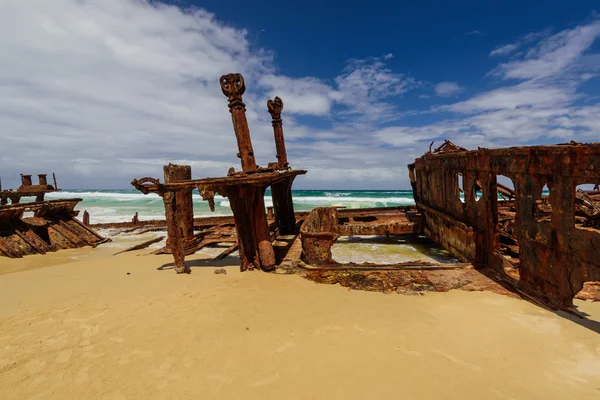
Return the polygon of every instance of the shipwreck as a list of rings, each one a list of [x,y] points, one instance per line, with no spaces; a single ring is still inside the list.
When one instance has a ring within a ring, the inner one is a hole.
[[[242,97],[245,90],[244,79],[239,73],[221,76],[220,86],[228,102],[243,170],[236,172],[232,167],[224,178],[191,179],[191,166],[169,164],[164,167],[164,181],[148,177],[133,180],[132,185],[143,193],[157,193],[164,201],[166,222],[152,221],[142,225],[157,228],[166,227],[168,234],[167,246],[159,252],[172,252],[175,272],[190,273],[184,257],[206,246],[226,243],[228,248],[216,258],[223,258],[238,249],[241,271],[256,269],[298,274],[317,282],[336,283],[356,289],[410,293],[456,289],[492,291],[526,299],[553,309],[571,310],[574,296],[600,300],[600,191],[596,190],[600,179],[600,143],[467,150],[446,140],[439,148],[427,152],[408,166],[416,206],[348,210],[337,207],[319,207],[310,212],[294,213],[291,187],[295,178],[308,171],[292,169],[288,163],[281,117],[284,102],[278,97],[267,102],[267,111],[271,114],[277,161],[260,168],[256,163]],[[361,263],[340,263],[333,259],[331,248],[340,236],[399,236],[409,242],[432,241],[457,259],[453,261],[427,262],[420,260],[391,264]],[[234,217],[194,218],[191,195],[195,189],[213,207],[215,193],[228,197]],[[274,209],[265,210],[263,195],[270,186]],[[499,175],[512,182],[512,187],[498,183]],[[135,218],[131,224],[122,224],[122,228],[140,226],[141,222]],[[592,191],[577,188],[584,184],[597,185]],[[546,184],[550,195],[543,196]]]
[[[0,256],[16,258],[34,254],[44,254],[64,249],[77,248],[87,246],[96,246],[109,240],[74,218],[79,214],[74,208],[82,199],[77,198],[73,199],[44,200],[46,194],[59,191],[56,182],[56,178],[53,173],[54,186],[47,183],[47,174],[38,174],[38,185],[33,185],[32,176],[21,174],[21,186],[16,190],[3,190],[0,186]],[[24,199],[35,198],[34,201],[20,201]]]

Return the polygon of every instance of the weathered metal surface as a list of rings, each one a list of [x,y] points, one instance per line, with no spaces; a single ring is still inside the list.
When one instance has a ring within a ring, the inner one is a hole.
[[[239,151],[238,156],[241,160],[242,168],[243,172],[253,172],[257,170],[250,134],[245,112],[245,104],[243,103],[242,96],[245,91],[245,84],[242,75],[238,73],[233,73],[224,75],[220,78],[220,84],[224,95],[228,97],[229,103],[228,105],[231,113],[234,130],[236,137]]]
[[[600,181],[600,144],[575,144],[467,151],[446,141],[442,147],[427,153],[408,167],[416,203],[424,217],[425,233],[458,258],[472,263],[479,268],[490,268],[501,274],[501,278],[550,306],[565,309],[572,307],[572,299],[582,289],[585,281],[596,281],[600,279],[600,231],[584,223],[594,218],[594,199],[588,195],[576,195],[576,186],[584,184],[593,184]],[[499,209],[497,175],[509,177],[515,186],[512,194],[500,187],[501,194],[516,198],[504,212]],[[550,191],[548,198],[542,200],[542,189],[546,183]],[[587,214],[587,220],[576,217],[579,213]],[[461,189],[465,192],[464,201],[459,198]],[[464,187],[459,188],[459,176],[462,181]]]
[[[270,163],[267,168],[259,168],[256,163],[242,96],[245,91],[244,78],[239,74],[226,74],[219,79],[222,91],[227,98],[237,142],[242,171],[237,173],[231,167],[226,177],[191,180],[190,166],[178,166],[187,172],[176,179],[167,179],[167,169],[171,170],[174,166],[165,166],[165,184],[153,178],[143,178],[132,181],[132,185],[145,194],[153,192],[163,197],[167,219],[168,244],[175,260],[175,270],[179,273],[189,271],[184,262],[185,255],[203,246],[193,238],[193,211],[191,205],[191,192],[197,189],[204,200],[208,201],[210,207],[214,212],[214,197],[216,193],[228,198],[231,207],[236,228],[241,268],[243,270],[258,268],[269,270],[275,269],[276,261],[263,198],[267,187],[271,186],[275,207],[275,217],[279,231],[283,234],[295,232],[295,218],[291,194],[291,186],[295,176],[307,173],[301,170],[292,170],[288,168],[280,114],[283,104],[279,98],[269,104],[269,111],[273,114],[278,163]],[[184,199],[185,201],[174,200],[174,197]]]
[[[0,185],[0,205],[7,205],[9,199],[12,204],[19,204],[22,197],[35,197],[37,202],[42,202],[46,193],[55,192],[59,190],[56,186],[56,179],[53,173],[55,186],[48,185],[47,180],[47,174],[38,174],[38,184],[34,185],[32,179],[32,175],[21,174],[21,186],[16,190],[2,190]]]
[[[272,119],[272,124],[274,131],[274,136],[277,155],[276,153],[278,168],[285,169],[288,167],[287,155],[286,151],[282,124],[281,113],[283,109],[283,101],[277,96],[272,100],[267,100],[267,107]]]
[[[194,246],[196,242],[193,230],[193,212],[192,191],[177,191],[175,194],[175,203],[176,213],[168,213],[167,224],[175,224],[181,235],[181,239],[185,250]],[[170,164],[163,167],[165,183],[178,182],[191,180],[192,175],[191,170],[191,166],[185,165],[178,165]]]
[[[44,254],[62,249],[74,248],[86,246],[96,246],[108,240],[104,238],[74,218],[78,213],[73,209],[81,199],[66,199],[27,203],[16,203],[8,205],[0,206],[0,255],[15,258],[33,254]],[[34,216],[23,218],[24,212],[32,212]]]

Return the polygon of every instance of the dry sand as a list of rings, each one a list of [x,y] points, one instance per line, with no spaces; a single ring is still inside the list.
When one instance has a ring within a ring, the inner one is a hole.
[[[114,248],[84,249],[14,260],[0,259],[0,271],[11,272],[0,276],[0,399],[380,399],[600,399],[600,323],[592,321],[576,322],[522,301],[488,293],[454,291],[416,296],[349,291],[339,286],[319,285],[292,275],[280,275],[255,272],[240,273],[237,266],[226,267],[227,275],[214,275],[215,263],[197,255],[189,258],[195,266],[191,275],[177,275],[171,270],[156,270],[171,261],[170,256],[146,256],[147,251],[110,256]],[[600,322],[600,303],[577,302],[579,308]],[[220,264],[234,264],[237,260],[229,258]]]

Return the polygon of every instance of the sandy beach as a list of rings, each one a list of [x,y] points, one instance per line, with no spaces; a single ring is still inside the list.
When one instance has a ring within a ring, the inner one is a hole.
[[[202,255],[189,256],[193,274],[182,276],[170,270],[171,256],[147,256],[148,250],[112,256],[114,247],[66,251],[16,260],[0,259],[4,273],[0,278],[0,397],[4,399],[178,399],[190,398],[249,399],[349,399],[378,398],[431,399],[586,399],[600,396],[600,324],[593,321],[577,321],[539,308],[527,302],[489,293],[455,291],[412,296],[353,291],[337,286],[316,284],[296,276],[251,272],[240,273],[234,257],[216,263]],[[600,322],[600,303],[576,302],[580,310]],[[215,266],[225,266],[227,274],[214,274]]]

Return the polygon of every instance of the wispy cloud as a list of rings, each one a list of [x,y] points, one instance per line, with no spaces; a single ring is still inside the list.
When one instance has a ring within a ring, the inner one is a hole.
[[[492,80],[495,88],[445,105],[426,110],[398,110],[399,99],[420,95],[415,89],[426,86],[415,75],[392,69],[391,54],[360,60],[350,60],[342,71],[328,79],[289,76],[278,71],[272,52],[251,46],[246,31],[222,23],[216,16],[199,9],[186,9],[146,0],[105,0],[97,3],[74,0],[0,1],[0,124],[4,132],[0,162],[5,186],[21,172],[57,172],[64,187],[125,187],[132,177],[161,175],[159,165],[171,159],[193,163],[195,177],[223,175],[227,165],[240,165],[226,100],[219,89],[218,77],[225,72],[244,73],[248,90],[244,97],[255,151],[260,166],[274,159],[273,133],[264,100],[277,94],[283,98],[285,132],[292,165],[310,169],[310,173],[297,187],[408,187],[405,165],[424,152],[431,140],[449,138],[466,147],[511,145],[552,140],[596,140],[600,124],[600,105],[597,98],[585,98],[578,88],[600,72],[598,56],[590,50],[600,34],[597,20],[552,35],[548,33],[525,37],[513,44],[516,48],[493,55],[511,55],[484,79]],[[428,86],[439,96],[466,95],[459,84],[451,81]],[[402,115],[426,112],[432,122],[414,126],[402,122]],[[419,104],[441,100],[433,95]],[[318,119],[319,125],[303,121]]]
[[[463,90],[459,84],[455,82],[440,82],[434,87],[435,92],[438,96],[445,97],[449,97],[454,96],[458,94]]]
[[[600,36],[600,21],[594,20],[588,23],[550,35],[547,31],[526,36],[513,48],[497,48],[498,53],[512,51],[518,48],[521,54],[508,63],[501,64],[488,74],[488,78],[500,78],[501,87],[477,94],[466,100],[449,105],[435,108],[431,112],[444,111],[452,116],[433,123],[420,126],[395,126],[376,131],[375,136],[385,143],[401,148],[418,144],[422,146],[431,140],[447,138],[467,147],[482,146],[492,147],[540,142],[573,140],[580,141],[597,140],[600,123],[600,106],[597,98],[581,104],[584,95],[577,88],[600,71],[597,62],[598,54],[589,54],[592,45]],[[507,83],[516,79],[518,83]]]

